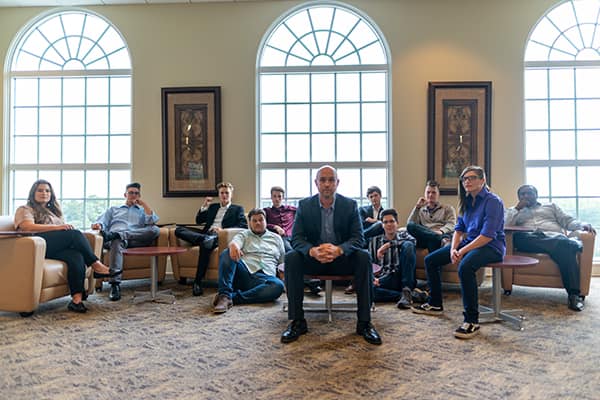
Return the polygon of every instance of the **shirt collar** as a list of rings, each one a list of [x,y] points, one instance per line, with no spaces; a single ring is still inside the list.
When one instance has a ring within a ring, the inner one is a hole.
[[[334,193],[333,197],[333,201],[331,206],[329,207],[332,211],[333,210],[335,209],[335,205],[337,194]],[[322,204],[320,200],[320,197],[317,197],[319,202],[319,205],[321,209],[325,209]]]
[[[479,198],[483,199],[489,192],[489,191],[485,185],[484,185],[480,192],[474,197]],[[467,198],[472,198],[471,194],[469,194],[468,193]]]

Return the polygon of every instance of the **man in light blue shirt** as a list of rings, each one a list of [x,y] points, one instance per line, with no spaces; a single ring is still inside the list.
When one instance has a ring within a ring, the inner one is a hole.
[[[224,313],[235,304],[243,304],[269,302],[273,301],[281,295],[284,289],[284,283],[276,277],[277,266],[284,261],[285,250],[282,238],[277,234],[267,230],[266,215],[265,210],[256,208],[249,212],[248,217],[250,228],[235,235],[228,247],[220,256],[219,265],[218,291],[213,301],[213,313]]]
[[[124,248],[150,246],[159,234],[159,228],[155,225],[159,218],[152,209],[141,197],[141,185],[135,182],[127,185],[125,195],[125,204],[111,207],[104,212],[91,227],[96,230],[100,230],[104,240],[104,246],[111,249],[109,267],[111,272],[122,270],[123,260],[123,252]],[[121,276],[120,274],[111,278],[111,290],[108,298],[113,301],[118,301],[121,297],[120,288]]]

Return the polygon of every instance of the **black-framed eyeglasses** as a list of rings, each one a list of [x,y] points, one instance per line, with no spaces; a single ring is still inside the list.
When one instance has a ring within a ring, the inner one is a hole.
[[[127,194],[130,195],[138,195],[141,193],[138,191],[128,191]]]
[[[464,176],[461,178],[462,182],[471,182],[482,178],[478,177],[480,176],[475,175],[471,175],[469,176]]]

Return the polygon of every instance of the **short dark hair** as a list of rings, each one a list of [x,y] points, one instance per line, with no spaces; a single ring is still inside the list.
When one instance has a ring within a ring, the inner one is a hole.
[[[367,191],[366,196],[368,197],[370,195],[375,192],[379,194],[381,197],[382,193],[381,190],[379,187],[375,186],[372,186],[367,189]]]
[[[250,221],[252,217],[252,216],[257,215],[263,215],[263,216],[266,220],[266,212],[261,208],[254,208],[250,210],[248,214],[248,220]]]
[[[135,188],[139,190],[141,190],[141,184],[137,182],[133,182],[126,185],[126,191],[131,188]]]
[[[532,185],[526,184],[521,186],[520,186],[517,191],[517,195],[520,196],[522,190],[526,188],[529,188],[535,193],[536,197],[538,196],[538,192],[536,187]]]
[[[285,194],[285,190],[282,187],[278,186],[274,186],[272,187],[271,187],[270,191],[271,195],[273,192],[282,192],[280,193]]]
[[[381,220],[383,220],[383,217],[389,215],[393,216],[394,219],[397,223],[398,221],[398,214],[396,210],[392,208],[382,211],[381,216]]]
[[[439,190],[440,184],[435,180],[429,180],[426,182],[426,186],[429,187],[437,187]]]

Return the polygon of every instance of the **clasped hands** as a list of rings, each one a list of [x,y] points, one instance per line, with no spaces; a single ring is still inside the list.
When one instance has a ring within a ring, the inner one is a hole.
[[[320,245],[313,247],[309,250],[309,255],[314,258],[318,261],[323,264],[333,262],[337,258],[343,254],[341,247],[334,245],[330,243],[324,243]]]

